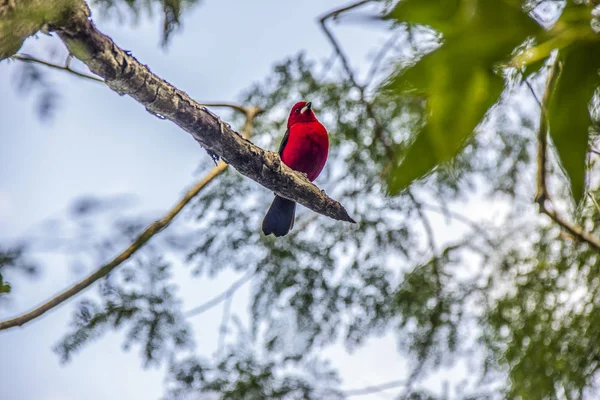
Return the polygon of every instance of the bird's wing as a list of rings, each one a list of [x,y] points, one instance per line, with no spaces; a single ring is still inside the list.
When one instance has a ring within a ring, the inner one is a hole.
[[[290,129],[291,128],[288,128],[285,133],[280,145],[278,152],[279,155],[282,156],[283,151],[287,143],[289,137]]]

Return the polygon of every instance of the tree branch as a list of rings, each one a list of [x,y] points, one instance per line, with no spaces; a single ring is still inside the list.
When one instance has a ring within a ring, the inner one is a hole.
[[[81,1],[80,6],[65,20],[50,26],[64,42],[71,53],[87,65],[91,72],[103,78],[107,86],[121,95],[129,95],[141,104],[154,115],[170,120],[189,133],[208,151],[218,155],[244,175],[283,197],[299,203],[316,212],[341,221],[355,222],[340,203],[330,198],[301,174],[284,165],[277,153],[263,150],[243,138],[204,106],[191,99],[187,94],[155,75],[128,52],[120,48],[107,36],[98,31],[88,16],[87,6]]]
[[[218,108],[222,107],[231,108],[247,115],[248,109],[242,106],[232,103],[210,103],[202,102],[201,104],[206,107],[211,107]]]
[[[10,59],[25,62],[39,64],[54,69],[65,71],[82,78],[98,82],[104,83],[104,80],[95,76],[86,74],[73,69],[70,66],[70,61],[73,57],[70,53],[63,65],[50,62],[36,58],[28,54],[23,53],[21,54],[16,54],[10,57]],[[201,104],[206,107],[211,107],[218,108],[222,107],[231,108],[246,115],[251,111],[247,108],[234,103],[220,102],[217,103],[203,102]]]
[[[587,232],[580,226],[572,223],[563,218],[555,209],[548,207],[548,203],[552,204],[547,187],[546,171],[547,171],[548,120],[547,113],[547,106],[556,74],[559,67],[559,58],[557,54],[549,71],[544,94],[541,103],[540,121],[538,131],[537,175],[537,186],[535,200],[539,207],[539,212],[548,215],[552,220],[576,238],[600,250],[600,238],[597,237]]]
[[[22,53],[24,54],[16,54],[10,57],[10,59],[25,62],[39,64],[54,69],[65,71],[82,78],[98,82],[104,83],[104,80],[95,76],[86,74],[73,69],[70,66],[70,61],[73,57],[70,53],[67,58],[64,65],[53,63],[36,58],[28,54]],[[244,114],[247,116],[250,110],[247,108],[234,103],[229,103],[225,102],[217,103],[202,102],[202,106],[218,108],[222,107],[231,108]]]
[[[167,227],[188,203],[196,196],[213,180],[227,169],[228,165],[222,160],[213,168],[197,183],[193,186],[165,216],[149,225],[123,252],[82,280],[29,312],[14,318],[0,322],[0,330],[21,326],[46,313],[87,288],[100,279],[106,276],[112,271],[135,254],[139,250],[155,235]],[[248,108],[238,106],[234,108],[243,110],[246,115],[246,120],[242,130],[245,138],[250,136],[253,126],[253,122],[256,116],[264,111],[258,107],[252,107]]]

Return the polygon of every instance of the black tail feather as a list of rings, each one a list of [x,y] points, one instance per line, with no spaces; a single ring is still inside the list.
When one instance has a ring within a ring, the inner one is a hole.
[[[293,227],[295,215],[296,203],[292,201],[276,195],[269,209],[262,222],[262,230],[265,235],[274,234],[274,236],[279,237],[286,235]]]

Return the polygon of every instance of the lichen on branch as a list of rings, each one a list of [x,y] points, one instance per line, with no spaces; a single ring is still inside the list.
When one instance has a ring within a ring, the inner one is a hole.
[[[26,38],[33,35],[39,31],[45,31],[48,25],[55,24],[60,25],[70,18],[75,10],[83,14],[89,15],[89,10],[86,4],[80,0],[0,0],[0,61],[13,55],[18,51]]]

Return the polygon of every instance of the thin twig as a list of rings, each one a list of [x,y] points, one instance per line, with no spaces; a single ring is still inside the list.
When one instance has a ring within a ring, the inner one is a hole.
[[[406,381],[400,380],[391,381],[375,385],[365,386],[367,387],[346,390],[342,391],[342,394],[347,397],[368,395],[395,388],[403,386],[406,384]]]
[[[105,83],[103,79],[95,76],[79,72],[75,70],[70,67],[70,61],[71,55],[69,55],[65,63],[65,65],[61,65],[38,59],[34,57],[27,54],[17,54],[10,57],[12,59],[24,62],[30,63],[34,63],[46,66],[51,68],[68,72],[82,78],[88,79],[93,81]]]
[[[549,197],[546,182],[547,150],[547,144],[548,140],[547,135],[548,126],[546,108],[551,92],[553,83],[558,66],[559,58],[557,54],[549,70],[543,98],[540,102],[532,87],[528,86],[539,105],[540,109],[540,118],[538,130],[537,180],[536,178],[537,185],[536,190],[535,201],[539,204],[540,212],[545,212],[545,202]]]
[[[576,238],[593,246],[600,250],[600,238],[597,237],[587,232],[580,226],[572,223],[563,218],[555,209],[549,208],[547,204],[552,202],[548,192],[546,175],[547,167],[548,121],[547,106],[556,74],[559,67],[559,58],[557,54],[554,60],[549,71],[542,103],[538,133],[537,174],[537,184],[535,200],[539,207],[539,212],[547,215],[559,225]]]
[[[204,106],[217,108],[218,107],[224,107],[231,108],[247,115],[248,109],[248,108],[238,105],[238,104],[222,102],[224,103],[206,103],[202,102],[201,104]]]
[[[344,69],[353,85],[361,91],[361,98],[364,97],[364,88],[358,84],[355,78],[353,70],[350,66],[347,58],[343,52],[339,44],[333,34],[326,25],[327,20],[336,18],[340,14],[362,6],[373,1],[371,0],[363,0],[358,2],[332,11],[322,16],[319,21],[324,32],[342,63]]]
[[[415,206],[420,218],[428,239],[429,246],[433,254],[433,257],[436,257],[436,250],[435,237],[434,233],[433,228],[429,220],[426,216],[422,209],[421,202],[417,201],[415,197],[410,190],[407,190],[407,194]]]
[[[221,161],[218,165],[211,170],[202,180],[192,187],[174,207],[162,218],[152,223],[121,253],[108,263],[98,269],[90,275],[71,287],[29,312],[20,316],[6,321],[0,322],[0,330],[21,326],[42,315],[74,296],[105,276],[132,256],[140,249],[155,235],[165,228],[186,205],[209,183],[226,169],[227,164]]]
[[[70,53],[65,61],[65,65],[61,65],[49,62],[39,59],[27,54],[17,54],[10,57],[12,59],[25,62],[40,64],[51,68],[69,72],[79,77],[100,82],[105,82],[102,78],[82,73],[71,68],[70,64],[73,57]],[[249,109],[243,106],[233,103],[222,102],[218,103],[204,103],[203,101],[202,105],[208,107],[225,107],[234,109],[246,115],[248,114]]]
[[[225,338],[227,334],[228,330],[228,326],[231,313],[231,309],[233,298],[235,292],[232,292],[227,299],[224,305],[222,320],[219,330],[219,336],[217,348],[217,357],[221,356],[225,343]]]
[[[545,107],[542,105],[542,103],[535,92],[535,91],[528,79],[528,78],[523,75],[523,80],[528,87],[536,102],[540,108],[541,108]]]
[[[337,56],[335,52],[335,50],[325,63],[321,71],[319,81],[324,81],[330,71],[333,67],[335,63]]]
[[[592,201],[596,208],[599,214],[600,212],[600,206],[594,196],[589,192],[588,191],[588,195]]]
[[[192,309],[185,313],[185,317],[191,317],[199,315],[213,308],[229,298],[238,290],[255,276],[257,272],[257,269],[252,269],[232,284],[224,291],[199,306]],[[305,228],[317,218],[317,214],[314,214],[305,219],[303,223],[297,226],[297,228],[290,235],[297,235],[305,230]]]
[[[228,164],[221,161],[213,168],[197,183],[192,188],[188,190],[179,202],[164,216],[160,219],[152,223],[121,253],[108,263],[102,266],[85,278],[69,288],[32,310],[20,316],[4,321],[0,322],[0,330],[21,326],[39,317],[87,288],[100,279],[106,276],[112,271],[135,254],[140,249],[153,237],[169,225],[172,221],[193,198],[213,180],[227,169]],[[243,134],[246,139],[250,134],[252,129],[254,117],[262,112],[261,108],[255,107],[244,109],[247,116],[246,121],[242,130]]]
[[[448,217],[457,221],[461,222],[474,230],[484,237],[487,242],[489,243],[492,247],[494,243],[488,231],[474,221],[463,215],[454,211],[438,206],[423,202],[421,202],[421,206],[424,208]]]
[[[17,54],[10,57],[12,59],[24,62],[40,64],[52,68],[68,72],[82,78],[93,80],[99,82],[105,82],[102,78],[82,73],[71,68],[70,64],[73,56],[69,53],[64,65],[61,65],[53,63],[36,58],[28,54]],[[223,103],[200,103],[204,106],[217,108],[218,107],[224,107],[231,108],[247,115],[248,110],[246,107],[233,103],[221,102]]]
[[[409,400],[409,396],[411,393],[414,385],[421,374],[424,368],[425,364],[425,359],[421,359],[418,366],[412,371],[410,376],[405,383],[405,388],[403,394],[397,397],[398,399],[405,400]],[[433,328],[428,335],[426,344],[428,348],[433,340]]]
[[[438,213],[443,216],[460,222],[469,227],[481,235],[491,248],[495,248],[495,241],[487,229],[480,224],[460,213],[449,209],[447,204],[442,201],[439,193],[435,194],[439,197],[438,205],[430,204],[421,200],[420,203],[422,207],[431,211]]]
[[[401,399],[407,399],[414,385],[419,378],[424,368],[426,361],[426,353],[433,344],[434,336],[441,316],[444,303],[441,297],[442,284],[440,272],[440,262],[437,253],[437,249],[433,227],[427,216],[423,210],[421,203],[417,200],[409,189],[407,193],[409,197],[414,204],[428,239],[428,243],[432,253],[433,265],[433,274],[437,288],[436,292],[437,302],[435,308],[432,312],[432,317],[431,326],[418,356],[419,362],[418,366],[414,368],[405,384],[404,394],[398,397]]]
[[[229,298],[240,288],[246,283],[250,281],[254,276],[256,272],[256,269],[250,269],[240,278],[236,281],[226,290],[218,295],[207,301],[201,305],[190,310],[185,313],[185,317],[191,317],[199,315],[211,309]]]
[[[335,19],[341,14],[354,9],[362,6],[366,4],[375,1],[373,0],[363,0],[355,3],[350,4],[346,6],[341,7],[328,13],[321,18],[321,20],[332,18]]]
[[[359,91],[360,101],[364,104],[367,115],[373,120],[375,127],[375,135],[381,142],[384,146],[386,153],[390,159],[394,159],[394,152],[383,135],[384,130],[375,113],[371,102],[367,101],[366,91],[366,87],[358,83],[349,62],[340,45],[330,29],[327,26],[327,21],[336,18],[341,14],[372,2],[374,0],[364,0],[336,9],[322,16],[319,20],[322,29],[325,35],[333,47],[335,52],[340,59],[343,67],[351,83]]]
[[[382,46],[382,47],[373,60],[369,71],[367,75],[367,79],[364,85],[366,88],[371,84],[375,77],[384,59],[387,54],[399,38],[401,34],[406,31],[398,31],[389,38],[386,41]]]

